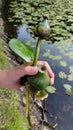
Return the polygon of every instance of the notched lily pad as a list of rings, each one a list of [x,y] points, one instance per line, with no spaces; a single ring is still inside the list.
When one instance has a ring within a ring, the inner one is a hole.
[[[47,92],[51,93],[55,93],[56,92],[56,88],[52,86],[49,86],[46,88]]]
[[[64,84],[65,92],[69,97],[71,94],[72,89],[71,91],[72,87],[72,86],[68,84]]]
[[[65,72],[61,71],[59,73],[59,77],[63,79],[63,78],[67,78],[67,76]]]

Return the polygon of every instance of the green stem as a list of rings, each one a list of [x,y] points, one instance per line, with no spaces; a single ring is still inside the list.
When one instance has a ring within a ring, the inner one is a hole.
[[[29,89],[27,83],[26,85],[26,117],[28,117],[29,109]]]
[[[29,93],[30,95],[29,90],[29,86],[27,82],[26,85],[26,116],[28,120],[30,127],[32,126],[30,118],[29,109],[29,104],[30,106],[29,99]],[[35,52],[34,60],[32,65],[35,66],[36,66],[38,60],[40,49],[41,38],[40,40],[38,37],[38,39]]]
[[[29,103],[30,105],[29,100],[29,93],[30,95],[29,90],[29,86],[27,82],[26,85],[26,115],[28,122],[31,128],[31,123],[29,111]]]
[[[38,39],[35,52],[34,60],[32,65],[35,66],[36,66],[38,59],[40,50],[40,46],[41,40],[39,37]]]

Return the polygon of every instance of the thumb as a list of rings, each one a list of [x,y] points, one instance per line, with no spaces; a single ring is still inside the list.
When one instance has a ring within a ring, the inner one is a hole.
[[[34,75],[38,73],[38,67],[36,66],[26,66],[22,65],[16,68],[14,73],[18,79],[19,78],[22,77],[26,75]]]
[[[37,66],[27,66],[26,68],[25,66],[24,72],[25,70],[25,75],[34,75],[38,73],[38,69]]]

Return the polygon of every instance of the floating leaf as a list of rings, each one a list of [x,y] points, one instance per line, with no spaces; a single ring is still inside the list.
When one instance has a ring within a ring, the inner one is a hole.
[[[34,52],[32,48],[30,46],[26,45],[28,41],[25,43],[25,44],[20,41],[21,40],[15,39],[11,39],[9,43],[9,47],[18,55],[26,61],[29,62],[33,60],[34,56]]]
[[[68,96],[72,95],[71,94],[71,92],[72,86],[68,84],[64,84],[65,91]]]
[[[62,59],[62,56],[58,55],[54,55],[53,58],[54,60],[58,60]]]
[[[62,78],[62,79],[67,77],[66,73],[62,71],[59,72],[59,77]]]
[[[44,90],[39,90],[41,91],[37,91],[35,94],[35,98],[39,100],[43,100],[48,97],[48,93]]]
[[[72,75],[73,73],[73,66],[70,66],[69,69],[71,71],[69,71]]]
[[[49,57],[50,55],[50,49],[46,50],[46,52],[44,52],[43,57]]]
[[[60,65],[64,67],[68,66],[67,65],[67,62],[65,61],[60,61]]]
[[[65,54],[67,56],[71,59],[73,59],[73,52],[69,52]]]
[[[69,84],[64,84],[64,88],[68,89],[69,87],[71,90],[72,86]]]
[[[66,89],[65,92],[69,97],[71,94],[71,89]]]
[[[49,86],[46,88],[47,92],[51,93],[55,93],[56,89],[56,88],[52,86]]]
[[[69,74],[68,76],[68,80],[71,81],[73,81],[73,74]]]
[[[20,2],[17,2],[17,0],[12,2],[10,2],[9,6],[10,8],[8,14],[9,12],[9,18],[10,16],[13,20],[10,21],[12,22],[16,22],[16,21],[19,17],[20,22],[23,23],[26,21],[28,21],[29,24],[29,16],[30,18],[31,19],[35,21],[33,22],[39,21],[41,18],[41,22],[43,17],[43,16],[47,16],[49,20],[49,24],[50,22],[52,32],[51,33],[55,35],[51,38],[52,43],[58,42],[63,40],[61,39],[68,40],[66,39],[70,39],[72,38],[71,37],[73,34],[73,14],[72,10],[73,8],[73,4],[72,0],[70,2],[67,0],[67,3],[66,1],[62,1],[60,0],[55,2],[55,5],[54,2],[46,0],[47,1],[43,0],[42,1],[42,2],[39,0],[37,2],[34,0],[27,0],[29,1],[23,0],[18,0]],[[22,19],[25,18],[25,21]],[[72,40],[70,41],[72,41],[71,43],[73,42]],[[60,6],[59,4],[60,2]],[[30,14],[31,12],[31,16]]]

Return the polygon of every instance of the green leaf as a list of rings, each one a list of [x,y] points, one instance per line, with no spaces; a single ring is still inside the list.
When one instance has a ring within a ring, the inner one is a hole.
[[[69,97],[71,94],[71,92],[72,86],[68,84],[64,84],[65,92]]]
[[[73,74],[69,74],[68,76],[68,80],[71,81],[73,81]]]
[[[47,92],[51,93],[55,93],[56,89],[56,88],[52,86],[49,86],[46,88]]]
[[[37,91],[35,94],[35,98],[39,100],[43,100],[48,97],[48,93],[44,90],[39,90],[41,91]]]
[[[11,39],[9,43],[9,46],[12,50],[13,51],[23,59],[27,62],[33,61],[34,57],[34,52],[32,48],[30,46],[26,45],[29,41],[25,42],[27,43],[22,43],[20,40],[16,39]]]
[[[67,62],[65,61],[60,61],[60,65],[64,67],[68,66],[67,65]]]
[[[69,71],[72,75],[73,73],[73,66],[70,66],[69,69]]]
[[[66,89],[65,92],[69,97],[71,94],[71,89]]]
[[[59,75],[59,77],[63,79],[66,78],[67,78],[67,76],[65,72],[61,71],[60,71],[58,75]]]

